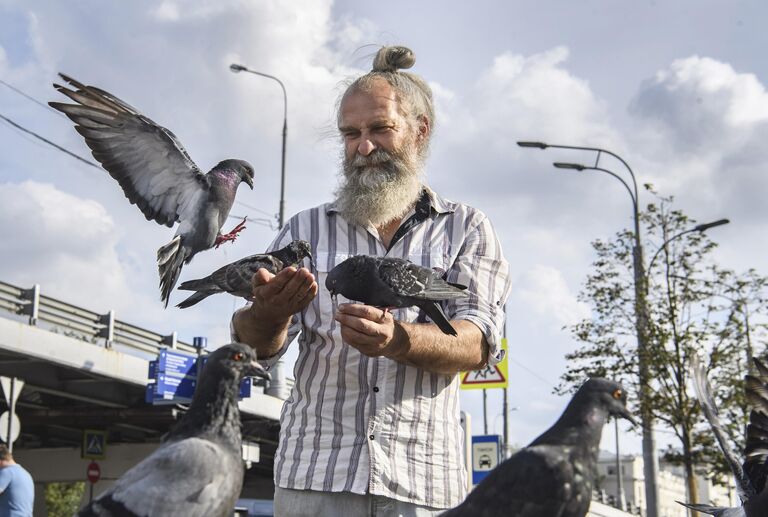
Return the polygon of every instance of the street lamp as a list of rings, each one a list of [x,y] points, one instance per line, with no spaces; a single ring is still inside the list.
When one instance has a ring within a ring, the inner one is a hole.
[[[700,224],[692,228],[682,231],[666,240],[661,244],[649,263],[648,268],[649,274],[656,259],[661,251],[665,250],[667,245],[674,240],[686,234],[698,231],[703,233],[705,231],[711,228],[731,223],[729,219],[720,219],[712,222]]]
[[[639,203],[637,184],[634,173],[625,160],[613,152],[601,148],[581,146],[555,145],[541,142],[519,141],[518,146],[525,148],[537,148],[543,150],[550,148],[590,151],[597,152],[595,164],[590,167],[579,164],[558,162],[554,165],[558,168],[581,171],[586,170],[595,170],[606,173],[620,180],[629,193],[633,203],[633,213],[635,230],[634,235],[633,258],[635,301],[635,323],[638,347],[638,373],[640,384],[640,393],[641,419],[643,431],[642,445],[643,453],[646,500],[648,517],[659,517],[658,486],[658,460],[653,425],[653,417],[650,405],[650,378],[648,366],[648,330],[647,281],[644,268],[640,230]],[[610,170],[598,167],[602,154],[611,155],[622,163],[631,176],[633,188],[622,178]]]
[[[264,73],[252,70],[242,65],[233,63],[229,68],[234,73],[238,73],[242,71],[247,72],[274,80],[279,84],[282,89],[284,100],[284,121],[282,133],[282,149],[281,172],[281,185],[279,206],[278,223],[281,229],[284,224],[284,211],[285,189],[285,167],[286,149],[287,127],[287,95],[285,87],[281,80],[274,76]]]

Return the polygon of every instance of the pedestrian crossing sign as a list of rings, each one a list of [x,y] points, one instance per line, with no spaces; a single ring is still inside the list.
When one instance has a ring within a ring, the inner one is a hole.
[[[508,385],[508,365],[507,340],[505,337],[502,341],[502,348],[504,355],[502,361],[495,365],[487,365],[484,369],[465,372],[461,374],[461,389],[477,389],[506,388]]]
[[[88,430],[83,430],[83,439],[81,457],[85,459],[104,459],[106,455],[106,431]]]

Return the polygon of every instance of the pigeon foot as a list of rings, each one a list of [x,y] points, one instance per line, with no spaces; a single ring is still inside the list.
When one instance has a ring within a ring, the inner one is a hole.
[[[238,223],[229,233],[217,236],[215,242],[215,248],[217,248],[222,244],[226,242],[234,242],[241,231],[245,229],[245,223],[248,218],[244,218],[242,222]]]

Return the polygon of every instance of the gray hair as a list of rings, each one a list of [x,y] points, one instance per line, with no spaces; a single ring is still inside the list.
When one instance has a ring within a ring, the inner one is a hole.
[[[423,117],[427,120],[430,130],[430,137],[435,125],[435,115],[432,91],[428,84],[418,75],[400,70],[411,68],[415,63],[415,54],[409,48],[402,46],[383,46],[377,53],[373,61],[372,70],[349,83],[338,104],[339,108],[349,94],[358,91],[369,91],[376,80],[383,79],[391,86],[395,93],[402,115],[414,123]],[[340,109],[337,109],[337,121],[340,117]]]

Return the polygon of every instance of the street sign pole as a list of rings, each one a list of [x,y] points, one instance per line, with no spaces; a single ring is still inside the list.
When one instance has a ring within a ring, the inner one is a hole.
[[[13,443],[15,439],[13,433],[18,433],[19,429],[14,429],[14,421],[17,420],[15,416],[15,410],[16,402],[24,385],[24,381],[13,377],[0,377],[0,385],[2,385],[3,392],[9,407],[9,415],[5,437],[6,437],[6,443],[10,453],[13,451]]]

